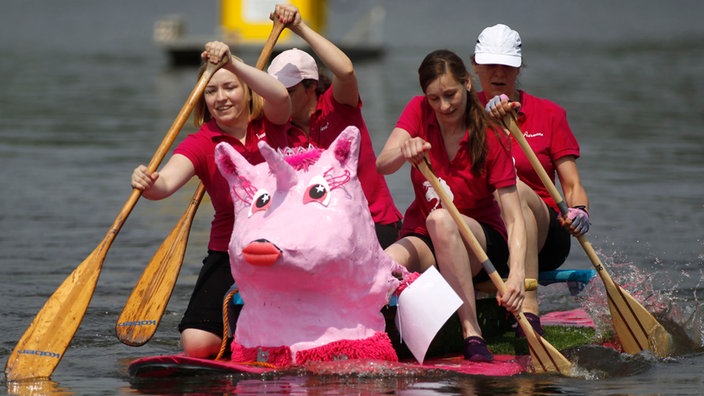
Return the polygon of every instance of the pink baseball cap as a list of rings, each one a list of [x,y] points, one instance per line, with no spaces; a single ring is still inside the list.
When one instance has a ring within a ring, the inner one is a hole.
[[[521,47],[521,40],[518,32],[501,23],[493,26],[485,28],[478,37],[475,47],[474,55],[476,64],[496,64],[514,67],[520,67],[522,62]]]
[[[319,78],[317,65],[315,59],[306,52],[296,48],[292,48],[281,53],[273,59],[267,71],[271,75],[278,79],[286,88],[290,88],[305,79],[311,79],[318,80]]]

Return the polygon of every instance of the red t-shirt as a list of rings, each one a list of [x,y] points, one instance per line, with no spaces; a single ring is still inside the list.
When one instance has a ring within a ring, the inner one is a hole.
[[[489,128],[486,133],[487,156],[484,168],[480,175],[476,176],[471,173],[471,157],[468,150],[469,136],[466,132],[455,157],[451,161],[448,156],[434,112],[424,96],[416,96],[407,104],[395,127],[404,129],[413,137],[420,137],[430,143],[432,147],[428,154],[434,172],[441,182],[449,187],[449,194],[460,213],[488,225],[502,234],[507,240],[507,232],[500,214],[499,206],[492,193],[497,189],[516,185],[516,176],[507,139],[503,139],[504,135]],[[401,235],[415,233],[427,236],[426,219],[429,213],[436,208],[442,207],[440,200],[419,170],[412,166],[411,171],[411,179],[415,194],[415,198],[405,213]]]
[[[292,124],[287,134],[288,139],[287,146],[295,147],[312,145],[324,149],[328,148],[341,132],[350,125],[356,126],[361,132],[360,155],[358,166],[358,176],[374,222],[380,224],[392,224],[402,219],[401,213],[396,207],[384,176],[376,172],[376,157],[370,135],[363,118],[361,110],[362,106],[361,99],[357,107],[350,106],[338,103],[334,98],[332,88],[328,88],[318,99],[317,109],[311,116],[308,138],[305,132]]]
[[[555,161],[566,156],[580,157],[580,149],[577,141],[568,124],[565,110],[558,105],[548,100],[533,96],[520,90],[521,103],[517,123],[524,136],[554,184],[556,175]],[[515,161],[518,177],[531,188],[549,205],[559,213],[559,209],[546,188],[533,168],[525,154],[513,137],[511,137],[512,147],[512,153]],[[486,104],[488,100],[483,91],[478,94],[481,103]]]
[[[215,146],[221,142],[228,142],[252,164],[257,164],[264,161],[257,145],[260,140],[268,141],[270,136],[274,141],[285,135],[286,125],[276,125],[271,123],[264,117],[249,122],[244,145],[237,139],[222,132],[213,119],[202,125],[196,133],[190,134],[175,148],[174,153],[184,155],[192,162],[196,174],[204,185],[209,196],[214,209],[214,216],[212,221],[208,249],[227,252],[234,224],[234,209],[227,180],[220,173],[214,160]]]

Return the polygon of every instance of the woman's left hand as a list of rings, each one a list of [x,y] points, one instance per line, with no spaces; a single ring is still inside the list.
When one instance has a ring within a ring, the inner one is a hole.
[[[589,231],[590,223],[588,211],[584,207],[578,206],[576,207],[571,207],[568,209],[567,218],[560,218],[562,225],[568,229],[570,233],[576,237],[579,237],[585,234]]]
[[[209,62],[214,64],[218,64],[224,57],[231,58],[230,53],[230,49],[228,45],[222,42],[218,41],[213,41],[205,44],[205,50],[202,52],[201,57],[205,62]]]

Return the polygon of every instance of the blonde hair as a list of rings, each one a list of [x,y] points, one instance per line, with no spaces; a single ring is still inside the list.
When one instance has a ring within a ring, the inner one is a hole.
[[[249,116],[249,121],[259,118],[262,114],[263,102],[263,98],[255,92],[250,89],[247,84],[240,80],[238,75],[237,77],[245,92],[245,100],[248,104]],[[196,104],[193,111],[193,120],[195,127],[200,128],[205,123],[213,118],[208,109],[203,94],[197,100]],[[197,74],[197,79],[200,79],[206,70],[207,63],[203,63],[200,67]],[[242,59],[236,56],[232,55],[233,61],[245,62]]]

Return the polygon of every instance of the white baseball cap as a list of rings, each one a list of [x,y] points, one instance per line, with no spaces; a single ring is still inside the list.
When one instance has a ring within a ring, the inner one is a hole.
[[[278,79],[286,88],[290,88],[305,79],[311,79],[318,80],[319,78],[317,65],[315,59],[306,52],[296,48],[292,48],[281,53],[273,59],[267,71],[271,75]]]
[[[478,64],[497,64],[520,68],[522,59],[521,52],[521,40],[518,32],[501,23],[493,26],[485,28],[478,37],[475,48],[475,62]]]

